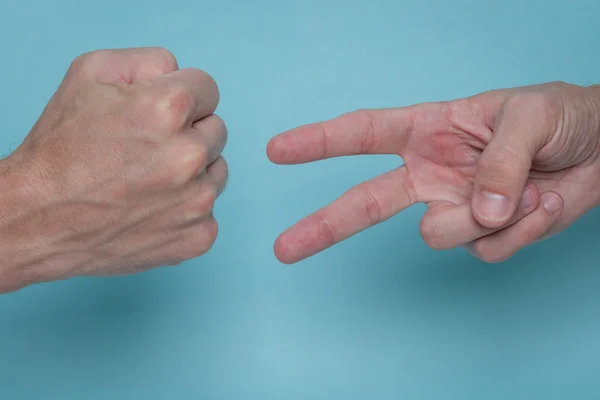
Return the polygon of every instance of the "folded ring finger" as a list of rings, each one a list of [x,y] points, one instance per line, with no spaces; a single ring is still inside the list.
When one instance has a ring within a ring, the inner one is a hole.
[[[539,207],[533,212],[513,225],[494,234],[479,239],[465,247],[473,255],[487,262],[493,263],[502,261],[508,258],[514,254],[520,249],[525,247],[535,242],[541,237],[551,230],[553,225],[559,217],[564,205],[562,198],[557,192],[549,191],[542,194]]]
[[[421,232],[424,239],[430,247],[441,250],[450,249],[461,246],[498,231],[517,222],[535,210],[539,203],[539,191],[534,184],[528,184],[525,191],[518,209],[514,216],[504,227],[498,228],[487,228],[478,223],[473,216],[470,204],[458,205],[451,204],[440,206],[435,206],[429,209],[424,216],[421,225]]]

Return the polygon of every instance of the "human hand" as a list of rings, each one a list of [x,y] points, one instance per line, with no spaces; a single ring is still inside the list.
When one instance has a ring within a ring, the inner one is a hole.
[[[297,164],[340,156],[364,154],[396,154],[404,158],[403,166],[353,188],[333,203],[302,220],[282,234],[276,241],[275,253],[282,262],[293,263],[310,256],[367,228],[383,221],[418,202],[426,202],[428,209],[421,221],[421,233],[427,244],[436,250],[465,246],[476,256],[487,262],[503,261],[523,247],[561,231],[596,205],[600,197],[600,172],[599,151],[600,129],[600,88],[576,86],[564,83],[551,83],[519,88],[491,91],[468,98],[448,102],[430,103],[395,109],[365,110],[347,114],[331,121],[304,126],[278,135],[268,145],[268,157],[277,164]]]
[[[170,52],[158,48],[97,51],[80,56],[74,61],[62,83],[28,136],[15,152],[0,162],[0,176],[3,192],[0,202],[0,292],[12,291],[29,284],[84,275],[116,275],[132,273],[157,266],[177,263],[203,254],[211,248],[217,236],[217,223],[212,213],[214,203],[227,181],[227,165],[221,154],[226,142],[227,131],[223,121],[213,113],[219,101],[218,89],[213,79],[206,73],[195,69],[178,70],[177,62]]]

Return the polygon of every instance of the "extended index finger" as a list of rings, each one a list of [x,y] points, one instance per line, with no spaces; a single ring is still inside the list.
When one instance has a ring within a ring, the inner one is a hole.
[[[272,138],[268,145],[267,153],[272,162],[279,164],[293,164],[304,163],[333,157],[363,154],[399,154],[406,144],[414,125],[416,106],[402,108],[373,110],[362,110],[346,114],[332,120],[303,126],[283,133]]]

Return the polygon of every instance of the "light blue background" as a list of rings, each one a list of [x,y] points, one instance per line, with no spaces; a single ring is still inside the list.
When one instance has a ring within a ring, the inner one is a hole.
[[[399,160],[386,157],[355,157],[293,167],[271,166],[264,154],[268,139],[279,131],[363,107],[385,107],[460,97],[493,88],[559,80],[582,84],[600,83],[600,1],[523,1],[282,0],[146,1],[0,1],[1,149],[6,153],[24,137],[59,83],[72,58],[82,52],[102,48],[160,45],[173,50],[182,65],[207,69],[219,81],[223,99],[218,112],[229,123],[230,139],[226,153],[231,169],[231,184],[215,210],[221,225],[221,235],[211,254],[180,266],[117,279],[83,279],[37,286],[0,298],[0,399],[591,399],[600,397],[600,212],[592,212],[560,237],[528,249],[503,265],[488,266],[472,259],[462,251],[434,252],[423,244],[417,227],[424,208],[418,206],[322,254],[291,268],[277,263],[271,245],[279,232],[302,216],[331,201],[354,184],[397,166]]]

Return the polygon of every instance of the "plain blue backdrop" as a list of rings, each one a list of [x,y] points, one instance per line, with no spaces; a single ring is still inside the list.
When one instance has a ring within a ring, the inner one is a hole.
[[[436,252],[425,247],[417,229],[425,207],[418,206],[311,259],[291,267],[277,263],[271,248],[277,234],[301,217],[332,200],[353,185],[397,166],[402,161],[392,157],[357,157],[325,161],[311,165],[280,167],[269,164],[264,152],[269,137],[283,130],[360,108],[400,106],[418,102],[456,98],[494,88],[560,80],[581,84],[600,83],[600,3],[596,0],[563,1],[389,0],[280,0],[0,1],[1,150],[6,154],[27,134],[76,54],[100,48],[162,46],[174,51],[182,67],[202,67],[220,83],[222,99],[218,112],[227,122],[231,136],[225,153],[231,168],[231,181],[216,210],[222,232],[211,254],[179,266],[117,279],[81,279],[35,286],[0,298],[0,399],[597,399],[600,395],[600,212],[592,212],[559,237],[523,251],[507,263],[491,266],[474,260],[461,250]]]

